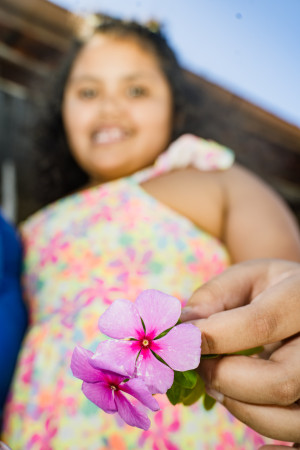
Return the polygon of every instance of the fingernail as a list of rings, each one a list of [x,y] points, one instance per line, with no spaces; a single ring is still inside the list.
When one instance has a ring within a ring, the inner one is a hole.
[[[208,395],[213,398],[218,402],[222,404],[224,400],[224,395],[221,393],[211,388],[205,387],[205,390]]]
[[[181,315],[180,317],[184,319],[192,316],[194,317],[195,316],[195,312],[193,308],[188,306],[187,306],[183,308],[182,307]]]

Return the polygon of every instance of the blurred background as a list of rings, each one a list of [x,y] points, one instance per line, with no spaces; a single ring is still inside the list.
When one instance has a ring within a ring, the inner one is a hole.
[[[78,26],[94,12],[100,12],[128,19],[135,19],[145,22],[152,19],[161,23],[192,83],[196,83],[199,93],[199,113],[204,119],[200,132],[203,137],[216,140],[232,148],[236,152],[237,160],[264,178],[286,199],[300,221],[300,82],[300,0],[189,0],[182,2],[167,0],[83,0],[0,0],[0,180],[1,205],[7,217],[18,223],[38,208],[34,190],[33,141],[34,137],[32,130],[45,81],[54,75]]]

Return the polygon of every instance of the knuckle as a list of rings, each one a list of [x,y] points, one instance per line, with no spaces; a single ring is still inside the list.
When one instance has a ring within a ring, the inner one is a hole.
[[[277,405],[284,406],[288,406],[292,404],[298,400],[299,395],[298,388],[298,384],[297,380],[293,377],[288,377],[286,373],[285,380],[284,378],[274,389],[273,395]]]
[[[253,327],[254,331],[254,335],[256,336],[256,340],[259,345],[263,344],[267,344],[272,342],[274,334],[278,325],[278,319],[276,315],[269,312],[261,311],[255,314],[254,319],[254,323]]]

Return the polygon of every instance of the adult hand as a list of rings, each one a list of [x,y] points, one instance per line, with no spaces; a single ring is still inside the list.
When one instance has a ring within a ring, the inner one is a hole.
[[[213,396],[218,400],[234,415],[243,422],[263,435],[279,440],[300,443],[300,264],[279,260],[256,260],[238,264],[230,268],[204,285],[193,294],[182,314],[182,321],[191,321],[201,329],[203,338],[202,354],[227,354],[263,345],[276,344],[260,357],[250,357],[234,355],[219,357],[215,359],[201,360],[200,372]]]

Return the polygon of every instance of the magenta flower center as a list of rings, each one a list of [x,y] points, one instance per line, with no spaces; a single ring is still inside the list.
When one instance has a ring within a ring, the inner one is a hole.
[[[114,385],[110,385],[111,390],[114,391],[118,390],[118,388]]]

